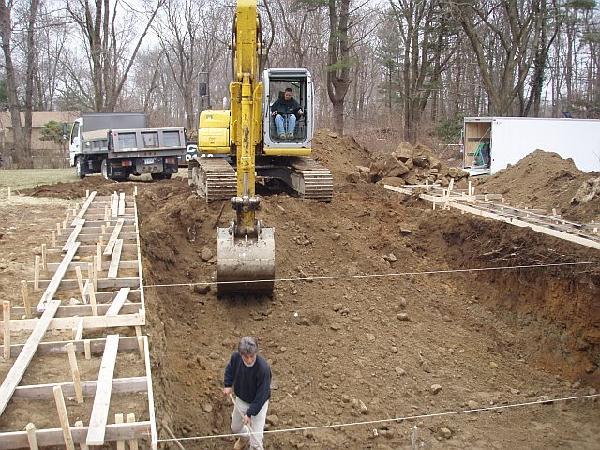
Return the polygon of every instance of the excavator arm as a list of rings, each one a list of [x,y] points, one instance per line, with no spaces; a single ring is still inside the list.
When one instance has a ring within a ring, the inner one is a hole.
[[[255,193],[256,159],[256,147],[261,142],[262,124],[262,84],[260,80],[260,21],[257,12],[256,0],[238,0],[234,25],[234,40],[232,44],[233,66],[233,80],[230,86],[231,102],[231,118],[230,129],[232,145],[235,149],[237,167],[236,182],[236,196],[232,198],[232,206],[236,214],[230,228],[217,228],[217,271],[218,293],[260,293],[271,294],[274,286],[275,264],[275,252],[274,229],[262,227],[256,216],[261,200]]]

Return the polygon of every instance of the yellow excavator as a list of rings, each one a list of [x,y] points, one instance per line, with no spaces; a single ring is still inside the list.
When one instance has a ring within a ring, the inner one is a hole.
[[[237,0],[232,37],[232,81],[230,85],[230,110],[206,110],[201,112],[198,137],[198,155],[193,158],[188,168],[188,181],[206,201],[230,199],[236,216],[230,227],[217,229],[217,294],[246,293],[272,294],[275,275],[275,240],[273,228],[264,227],[256,217],[261,198],[255,194],[256,183],[278,180],[302,198],[330,202],[333,194],[333,179],[330,171],[310,158],[314,126],[312,78],[306,68],[270,68],[262,70],[262,48],[261,23],[255,0]],[[289,133],[279,134],[271,109],[272,104],[290,89],[303,113],[297,119],[292,133],[288,117],[284,119]]]

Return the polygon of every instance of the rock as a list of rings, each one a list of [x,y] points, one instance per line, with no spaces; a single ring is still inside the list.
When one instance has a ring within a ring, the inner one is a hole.
[[[282,354],[283,353],[287,351],[287,348],[284,346],[283,346],[279,348],[279,350]]]
[[[445,427],[441,427],[443,428],[440,428],[440,434],[443,438],[448,439],[450,439],[452,436],[452,432],[449,428]]]
[[[210,290],[210,285],[194,285],[193,290],[195,293],[200,294],[207,294]]]
[[[346,176],[347,181],[351,183],[355,184],[359,182],[361,177],[359,172],[352,172]]]
[[[581,381],[577,380],[579,381],[574,382],[571,386],[572,389],[578,389],[581,385]]]
[[[396,160],[395,164],[390,169],[386,168],[386,169],[382,174],[383,177],[398,177],[404,174],[409,172],[411,170],[407,167],[401,162]]]
[[[367,333],[366,338],[367,336],[367,340],[373,342],[371,341],[375,341],[375,336],[373,334]]]
[[[209,358],[214,359],[219,359],[219,354],[215,352],[211,352],[209,355]]]
[[[331,237],[331,238],[333,241],[337,241],[341,238],[341,234],[339,233],[333,233]]]
[[[439,393],[442,389],[442,386],[439,384],[432,384],[430,388],[431,393],[435,395]]]
[[[367,174],[371,171],[370,170],[368,167],[362,166],[355,166],[359,173],[362,174]]]
[[[338,138],[338,134],[334,132],[329,132],[328,135],[330,138],[336,139]]]
[[[521,392],[517,389],[511,388],[510,390],[511,394],[516,395],[517,395]]]
[[[401,187],[405,185],[406,183],[404,179],[395,177],[384,177],[377,183],[381,185],[386,185],[394,187]]]
[[[399,367],[396,367],[395,370],[398,376],[403,376],[407,373],[406,372],[403,368]]]
[[[306,326],[310,326],[310,322],[308,318],[304,317],[298,321],[299,326],[300,325]]]
[[[416,185],[421,184],[419,179],[416,174],[412,173],[414,172],[409,172],[409,173],[402,176],[402,177],[406,183],[407,184],[412,185]]]
[[[267,415],[266,420],[267,423],[272,426],[275,427],[279,426],[280,422],[280,421],[279,417],[275,414],[270,414],[272,415]]]
[[[390,255],[385,255],[384,254],[383,259],[390,262],[395,262],[397,261],[397,257],[392,253],[388,254]]]
[[[75,298],[70,298],[68,302],[69,305],[72,306],[80,305],[82,302],[79,300]]]
[[[403,297],[399,297],[398,300],[398,306],[402,308],[405,308],[407,305],[407,300]]]
[[[411,144],[407,142],[400,142],[397,147],[394,153],[396,158],[402,162],[406,162],[412,159],[413,153],[413,148]]]
[[[330,325],[330,328],[335,331],[337,331],[341,329],[341,327],[338,323]]]
[[[420,155],[418,156],[414,156],[412,160],[415,167],[424,168],[428,168],[429,166],[429,161],[426,155]]]
[[[202,408],[203,408],[203,412],[204,411],[207,413],[211,413],[213,410],[213,406],[209,403],[205,403]]]
[[[412,234],[412,230],[406,229],[401,228],[400,231],[400,235],[405,236],[410,235]]]
[[[211,249],[208,247],[203,247],[202,251],[201,252],[201,257],[202,261],[207,262],[213,257],[213,253]]]
[[[429,166],[431,169],[438,170],[442,168],[442,164],[440,160],[433,156],[429,156],[428,158],[429,162]]]
[[[494,362],[490,362],[489,365],[490,368],[494,369],[498,368],[498,364]]]
[[[398,348],[394,346],[391,347],[391,352],[395,354],[398,353]]]
[[[333,310],[336,312],[340,311],[343,307],[343,304],[342,303],[338,303],[334,305],[333,306]]]
[[[600,195],[600,176],[595,178],[591,178],[585,181],[578,189],[575,195],[571,200],[571,204],[576,205],[574,204],[586,203],[590,201],[596,197]]]
[[[358,400],[358,407],[361,414],[366,414],[368,413],[368,409],[366,405],[362,400]]]
[[[477,402],[473,400],[469,400],[467,404],[470,410],[471,409],[477,409],[479,408],[479,404]]]
[[[396,316],[399,321],[410,321],[410,319],[407,313],[400,313]]]
[[[349,396],[345,394],[342,394],[341,399],[343,403],[349,403],[351,400]]]

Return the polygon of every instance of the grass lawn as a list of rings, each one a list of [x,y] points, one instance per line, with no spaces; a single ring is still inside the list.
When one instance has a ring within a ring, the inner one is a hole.
[[[64,169],[28,169],[6,170],[0,170],[0,187],[9,187],[15,190],[34,187],[38,185],[47,184],[52,184],[60,182],[68,182],[77,181],[74,168],[68,168]]]

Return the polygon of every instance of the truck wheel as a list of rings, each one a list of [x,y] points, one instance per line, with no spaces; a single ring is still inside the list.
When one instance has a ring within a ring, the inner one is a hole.
[[[170,173],[166,174],[164,174],[164,179],[170,179],[172,178],[172,174]]]
[[[108,166],[107,159],[103,159],[101,163],[101,173],[104,178],[108,180],[109,179],[108,170]]]
[[[86,176],[85,175],[83,164],[82,157],[78,157],[77,159],[76,157],[76,176],[82,179]]]
[[[161,173],[151,173],[151,176],[153,180],[161,180],[165,178],[165,174]]]

